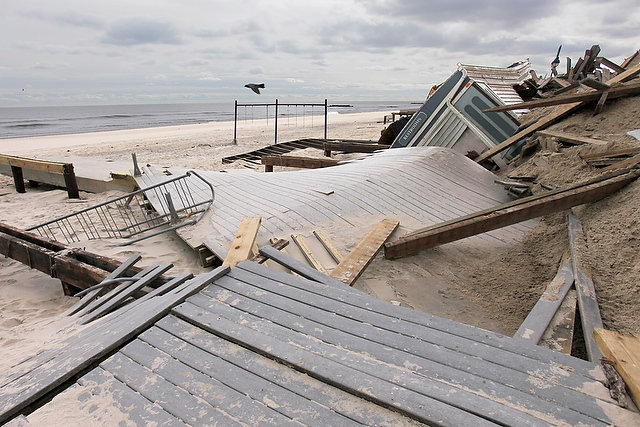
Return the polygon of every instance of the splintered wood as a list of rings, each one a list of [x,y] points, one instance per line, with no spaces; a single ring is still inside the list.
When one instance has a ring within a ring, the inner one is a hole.
[[[348,285],[352,286],[365,269],[371,262],[382,246],[399,225],[398,221],[385,219],[378,223],[374,228],[338,266],[331,272],[331,277],[335,278]]]
[[[249,258],[252,256],[252,251],[262,218],[260,217],[245,217],[240,224],[238,231],[224,260],[223,265],[233,267],[240,262]]]

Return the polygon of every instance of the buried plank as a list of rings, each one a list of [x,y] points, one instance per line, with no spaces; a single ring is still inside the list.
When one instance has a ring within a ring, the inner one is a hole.
[[[602,177],[565,189],[557,190],[517,200],[489,209],[431,226],[389,243],[385,243],[385,258],[390,259],[395,259],[415,254],[422,250],[434,247],[438,245],[454,241],[566,209],[574,206],[599,200],[623,187],[637,178],[640,172],[632,171],[617,176],[606,178]]]
[[[577,293],[574,289],[570,289],[561,304],[538,343],[541,346],[570,355],[572,351],[576,312],[577,300]]]
[[[582,327],[587,354],[590,361],[596,362],[603,356],[593,338],[593,332],[595,328],[602,328],[603,326],[597,301],[594,283],[589,275],[585,272],[584,267],[580,262],[580,257],[578,250],[586,244],[581,222],[572,212],[568,216],[569,228],[569,240],[571,252],[572,266],[575,283],[575,287],[578,297],[578,303]]]
[[[269,155],[261,157],[261,162],[265,167],[265,172],[273,172],[273,167],[276,166],[312,169],[329,167],[338,165],[338,160],[332,159],[308,157],[279,155]]]
[[[525,340],[537,344],[540,340],[573,283],[573,275],[571,259],[567,251],[562,258],[559,270],[554,278],[548,285],[515,334],[514,338]]]
[[[627,168],[631,168],[637,166],[640,162],[640,153],[634,156],[614,164],[607,167],[602,170],[603,173],[610,172]]]
[[[606,358],[613,362],[617,370],[624,380],[636,405],[640,405],[640,340],[637,336],[625,335],[599,328],[593,330],[593,338]]]
[[[342,286],[343,284],[335,279],[324,274],[287,254],[280,251],[271,246],[264,246],[259,249],[260,254],[274,261],[295,273],[310,280],[329,285],[338,286]]]
[[[399,226],[399,222],[394,220],[384,219],[377,224],[373,229],[356,247],[352,252],[348,254],[345,258],[331,273],[331,277],[335,278],[348,285],[352,286],[371,262],[389,237]]]
[[[536,132],[539,136],[542,136],[556,138],[561,141],[566,142],[573,144],[591,144],[595,145],[606,146],[608,142],[600,140],[593,138],[585,137],[564,132],[552,130],[544,130]]]
[[[327,235],[321,230],[314,230],[313,233],[321,244],[323,245],[329,254],[334,260],[338,264],[342,262],[344,258],[340,252],[331,241]]]
[[[297,234],[291,234],[291,238],[296,244],[302,253],[304,257],[309,263],[313,267],[320,272],[324,274],[328,274],[326,270],[315,255],[313,253],[302,236]]]
[[[245,217],[241,223],[229,250],[224,260],[223,265],[233,267],[238,263],[251,257],[251,253],[262,219],[261,217]]]

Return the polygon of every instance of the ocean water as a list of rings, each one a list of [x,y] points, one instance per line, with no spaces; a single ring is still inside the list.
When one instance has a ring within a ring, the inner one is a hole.
[[[226,103],[160,104],[153,104],[89,106],[6,107],[0,108],[0,138],[9,138],[79,133],[189,124],[234,120],[234,102]],[[348,103],[350,102],[329,103],[329,114],[339,114],[359,112],[383,111],[391,109],[414,109],[420,107],[416,103],[407,101],[403,102],[385,102],[368,101]],[[281,105],[278,111],[278,117],[300,117],[312,115],[323,116],[324,107],[288,107]],[[238,120],[262,119],[266,117],[273,118],[275,107],[242,107],[238,108]],[[266,103],[276,102],[273,100]]]

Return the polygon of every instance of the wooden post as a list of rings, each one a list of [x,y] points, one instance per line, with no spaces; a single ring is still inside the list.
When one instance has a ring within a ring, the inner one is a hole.
[[[75,173],[74,172],[73,164],[69,163],[63,166],[64,170],[63,175],[65,183],[69,198],[78,199],[80,198],[78,188],[78,186]]]
[[[21,167],[13,166],[12,164],[11,168],[15,187],[16,188],[16,192],[21,193],[25,193],[26,191],[25,187],[24,182],[23,172]]]

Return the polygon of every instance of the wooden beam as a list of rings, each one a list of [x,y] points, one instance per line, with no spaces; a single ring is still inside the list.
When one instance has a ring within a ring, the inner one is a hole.
[[[324,274],[328,274],[326,270],[311,250],[302,236],[297,234],[291,234],[291,238],[296,244],[299,248],[305,258],[313,268]]]
[[[401,258],[435,246],[468,237],[569,208],[574,206],[599,200],[623,187],[637,178],[640,173],[633,171],[612,178],[604,179],[597,178],[588,183],[554,191],[521,199],[425,228],[395,241],[385,244],[385,258],[390,259]]]
[[[65,171],[65,166],[68,163],[40,160],[8,155],[0,154],[0,163],[16,167],[51,173],[63,174]]]
[[[538,343],[542,347],[548,348],[552,350],[561,352],[565,354],[570,355],[572,351],[574,334],[577,302],[577,294],[575,289],[570,289],[561,304],[548,326],[545,332]]]
[[[480,163],[509,148],[514,144],[537,131],[547,127],[569,114],[587,104],[581,102],[577,102],[559,107],[551,113],[541,118],[530,126],[518,132],[501,143],[490,149],[480,154],[475,160],[476,162]]]
[[[636,405],[640,406],[640,337],[633,335],[624,335],[611,331],[600,328],[596,328],[593,332],[594,339],[605,357],[614,363],[616,369],[623,378]]]
[[[573,144],[590,144],[603,146],[608,144],[608,142],[593,138],[585,137],[576,135],[569,133],[559,131],[551,130],[543,130],[536,132],[537,135],[547,137],[551,137],[556,138],[561,141]]]
[[[350,286],[354,284],[382,247],[391,234],[397,229],[399,222],[394,220],[384,219],[377,224],[374,228],[338,266],[331,272],[331,276]]]
[[[388,145],[372,143],[354,143],[344,142],[328,141],[323,143],[325,152],[338,151],[349,153],[372,153],[379,150],[384,150],[389,148]]]
[[[593,333],[594,329],[603,327],[596,296],[595,287],[591,278],[584,269],[580,262],[578,252],[578,245],[584,245],[585,241],[581,223],[576,216],[571,213],[568,216],[569,243],[570,245],[573,273],[575,282],[574,285],[577,292],[580,315],[586,350],[589,360],[596,363],[602,356],[593,338]]]
[[[637,155],[614,164],[607,167],[602,170],[603,173],[634,167],[640,163],[640,154]]]
[[[337,286],[343,286],[342,283],[329,276],[322,273],[310,266],[296,259],[289,255],[270,246],[264,246],[259,249],[260,254],[265,256],[304,278],[329,285]]]
[[[626,69],[635,59],[640,53],[640,50],[637,50],[637,51],[623,61],[620,66]]]
[[[529,341],[537,345],[556,313],[570,288],[571,288],[574,282],[570,256],[567,251],[562,258],[559,270],[554,278],[548,285],[515,334],[514,338]]]
[[[596,63],[598,63],[607,67],[614,71],[614,72],[621,73],[625,71],[625,68],[622,67],[616,64],[608,59],[604,57],[597,57],[596,59]]]
[[[612,150],[596,153],[580,154],[581,158],[586,161],[591,160],[595,160],[604,159],[612,157],[632,155],[640,153],[640,147],[631,147],[631,148]]]
[[[312,169],[329,167],[338,165],[339,164],[338,160],[332,159],[295,156],[275,155],[261,156],[261,162],[265,167],[265,172],[269,172],[273,171],[273,166],[291,167]]]
[[[242,221],[225,259],[223,262],[223,266],[233,267],[241,261],[248,259],[251,255],[252,248],[256,238],[261,222],[262,217],[245,217]]]
[[[528,101],[514,104],[498,106],[483,110],[483,112],[501,112],[518,109],[530,109],[538,107],[542,107],[558,105],[569,104],[576,102],[591,102],[599,100],[603,94],[603,89],[573,94],[569,94],[556,96],[548,98]],[[630,83],[606,89],[608,92],[607,99],[613,99],[625,96],[640,94],[640,82],[636,83]]]
[[[608,84],[592,78],[588,78],[581,81],[580,84],[584,85],[593,89],[602,91],[610,89],[612,87]]]
[[[279,239],[272,242],[271,246],[278,250],[284,250],[284,249],[289,243],[289,241],[285,239]],[[251,261],[262,264],[268,260],[266,256],[259,254],[259,248],[256,252],[254,249],[254,255],[251,259]]]
[[[338,264],[342,262],[344,258],[340,252],[333,244],[327,235],[321,230],[314,230],[313,233],[320,242],[325,248],[330,255]]]
[[[602,92],[600,97],[594,109],[594,115],[601,113],[604,107],[606,100],[609,99],[610,91],[611,90],[606,90]]]
[[[634,66],[615,76],[611,79],[606,82],[612,87],[615,83],[621,83],[629,80],[640,74],[640,63],[639,65]]]

